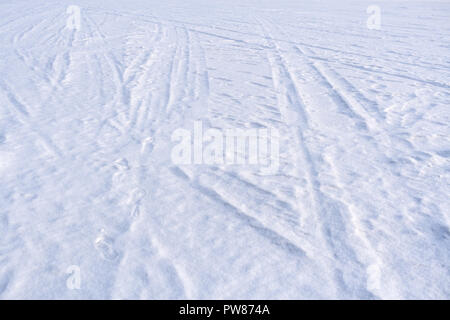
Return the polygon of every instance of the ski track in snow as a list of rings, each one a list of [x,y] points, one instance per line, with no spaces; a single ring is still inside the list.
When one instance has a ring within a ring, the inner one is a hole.
[[[135,0],[126,2],[107,1],[101,5],[79,0],[81,29],[66,28],[68,2],[52,1],[3,1],[0,5],[0,182],[0,299],[73,299],[331,299],[450,299],[450,148],[449,127],[450,83],[449,38],[450,2],[381,1],[382,30],[366,29],[368,3],[344,1],[338,5],[333,2],[281,1],[266,2],[178,1],[165,2]],[[280,166],[278,174],[266,176],[251,168],[235,166],[175,165],[171,160],[171,134],[178,128],[192,129],[195,121],[201,121],[206,128],[276,128],[280,133]],[[67,288],[68,267],[79,266],[81,287],[74,290]]]

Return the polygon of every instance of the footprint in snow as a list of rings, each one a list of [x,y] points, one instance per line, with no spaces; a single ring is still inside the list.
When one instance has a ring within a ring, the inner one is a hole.
[[[140,214],[140,205],[138,204],[136,204],[133,208],[130,214],[130,216],[134,219],[138,218]]]
[[[113,239],[106,235],[102,229],[101,235],[96,238],[95,243],[95,247],[99,252],[103,259],[110,261],[113,261],[117,259],[119,255],[119,253],[114,249],[113,244]]]
[[[130,169],[128,161],[126,158],[122,158],[115,161],[115,167],[119,169],[120,170],[128,170]]]
[[[153,138],[152,137],[148,137],[144,139],[141,144],[141,154],[143,154],[147,152],[152,152],[154,146],[153,142]]]
[[[142,199],[146,196],[146,191],[140,188],[136,188],[130,192],[130,197],[128,201],[129,204],[134,204],[133,208],[130,214],[131,218],[137,218],[140,214],[140,203]]]
[[[144,189],[138,188],[134,188],[130,193],[128,203],[131,204],[139,204],[139,202],[146,196],[146,192]]]

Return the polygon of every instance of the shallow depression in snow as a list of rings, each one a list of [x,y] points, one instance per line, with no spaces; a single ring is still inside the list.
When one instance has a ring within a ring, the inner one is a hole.
[[[268,1],[138,0],[116,1],[10,1],[0,1],[0,141],[0,298],[135,299],[295,299],[308,298],[384,299],[450,298],[450,158],[450,88],[449,39],[450,3],[446,1],[312,1],[290,0]],[[230,140],[230,130],[249,133],[242,149],[239,140]]]

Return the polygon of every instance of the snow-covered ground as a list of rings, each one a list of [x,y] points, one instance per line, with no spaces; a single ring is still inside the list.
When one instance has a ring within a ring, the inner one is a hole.
[[[292,1],[184,0],[32,1],[0,0],[0,298],[192,299],[253,298],[267,299],[340,298],[450,298],[450,2],[423,1]],[[176,164],[171,156],[174,146],[171,135],[178,129],[190,130],[200,121],[205,128],[276,129],[280,134],[278,171],[263,175],[257,166],[236,165]],[[369,27],[376,9],[380,9],[380,30]]]

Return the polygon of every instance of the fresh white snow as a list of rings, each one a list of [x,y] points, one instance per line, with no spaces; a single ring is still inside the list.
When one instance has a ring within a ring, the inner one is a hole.
[[[0,0],[0,299],[9,299],[357,299],[450,299],[450,1],[305,1],[172,0],[36,1]],[[272,128],[280,133],[278,172],[265,176],[254,166],[193,164],[178,165],[171,158],[173,132],[181,127],[190,131],[198,120],[207,128]],[[367,28],[371,4],[380,9],[380,28]]]

